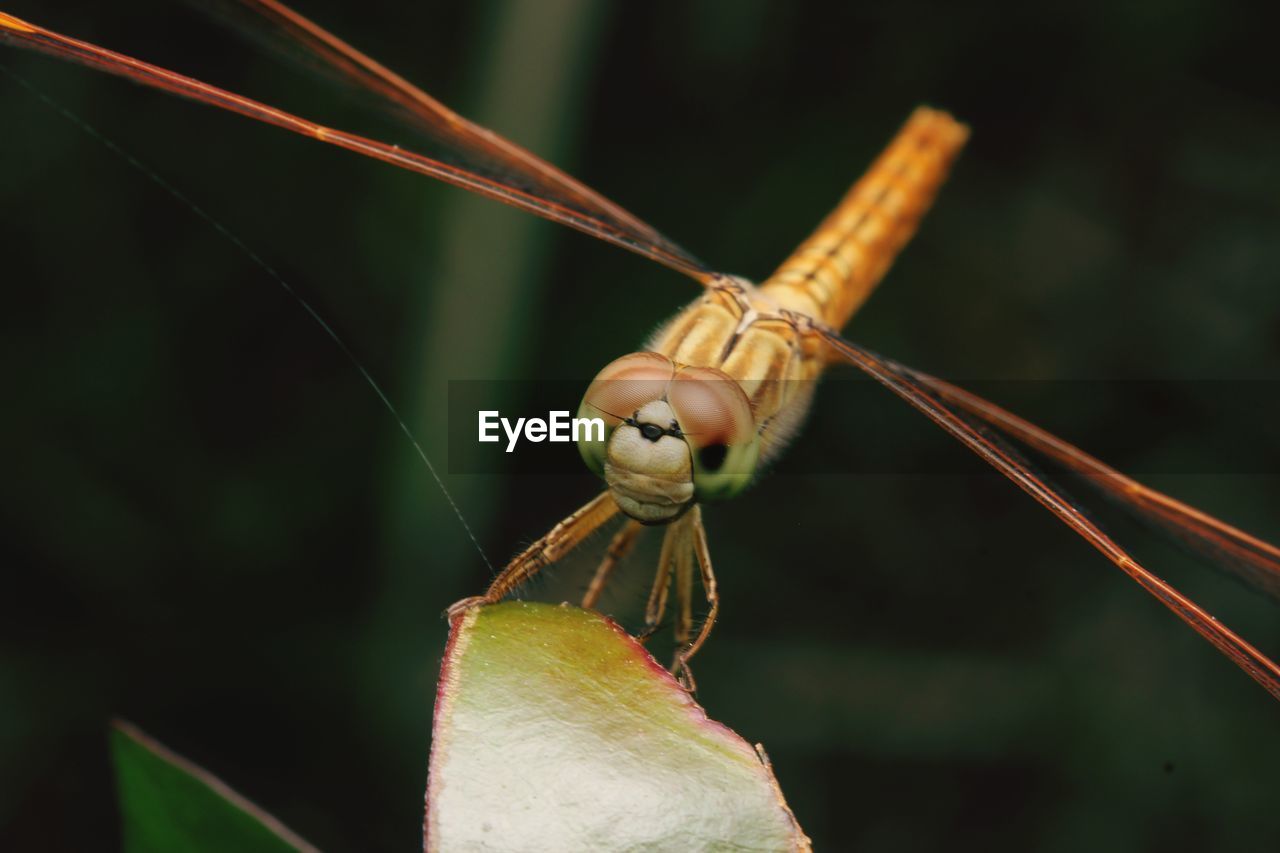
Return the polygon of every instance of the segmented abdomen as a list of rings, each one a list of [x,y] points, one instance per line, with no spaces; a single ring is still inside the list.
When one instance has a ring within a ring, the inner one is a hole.
[[[900,250],[913,235],[922,216],[932,202],[951,165],[968,136],[968,128],[944,112],[925,107],[917,108],[898,135],[817,229],[762,286],[784,306],[815,317],[834,329],[841,329],[874,289]]]

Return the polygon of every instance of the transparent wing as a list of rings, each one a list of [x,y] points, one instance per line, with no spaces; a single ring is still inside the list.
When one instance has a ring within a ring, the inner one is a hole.
[[[994,404],[952,384],[902,365],[894,365],[898,370],[906,373],[940,397],[1075,472],[1131,513],[1162,528],[1179,541],[1256,589],[1280,602],[1280,549],[1205,513],[1132,479],[1071,444]]]
[[[245,7],[260,14],[341,75],[403,108],[444,144],[460,163],[448,162],[397,146],[325,126],[175,72],[43,28],[0,12],[0,40],[81,64],[163,91],[223,109],[459,186],[631,250],[706,284],[715,277],[705,265],[632,215],[530,153],[495,134],[465,120],[396,75],[297,14],[276,3],[244,0]]]
[[[1047,483],[1018,459],[1017,455],[1000,438],[972,426],[962,413],[967,409],[950,404],[941,394],[922,381],[910,369],[883,358],[830,332],[819,330],[821,334],[840,357],[882,384],[954,437],[1025,491],[1092,545],[1141,586],[1264,687],[1274,697],[1280,700],[1280,667],[1180,592],[1145,568],[1072,505],[1063,492]]]

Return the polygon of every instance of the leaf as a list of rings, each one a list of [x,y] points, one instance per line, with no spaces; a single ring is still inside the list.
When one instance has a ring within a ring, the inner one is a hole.
[[[436,704],[427,799],[427,851],[510,850],[534,851],[623,850],[809,850],[809,843],[785,803],[769,767],[757,751],[730,729],[713,721],[656,661],[615,623],[595,613],[568,606],[512,602],[472,609],[454,622],[443,666]]]
[[[283,851],[312,851],[316,849],[207,771],[173,753],[126,722],[114,723],[111,740],[122,819],[123,849],[128,853],[157,853],[161,851],[263,853],[279,853]]]

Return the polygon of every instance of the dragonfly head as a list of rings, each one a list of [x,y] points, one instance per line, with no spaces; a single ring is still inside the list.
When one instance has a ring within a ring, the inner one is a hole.
[[[627,355],[606,366],[590,385],[579,408],[578,417],[603,419],[605,426],[603,437],[589,433],[578,442],[580,452],[589,467],[606,481],[622,512],[646,524],[662,524],[676,519],[696,501],[715,500],[736,495],[750,483],[759,451],[758,432],[748,399],[739,383],[717,369],[678,365],[665,356],[650,351]]]

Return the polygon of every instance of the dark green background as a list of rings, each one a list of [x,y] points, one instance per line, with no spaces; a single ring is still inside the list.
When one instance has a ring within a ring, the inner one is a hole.
[[[214,228],[10,78],[0,75],[0,358],[4,379],[0,664],[0,847],[35,850],[112,849],[117,830],[106,748],[106,720],[122,715],[212,770],[327,850],[418,849],[433,689],[449,602],[482,589],[488,573],[413,450],[355,369],[287,294]],[[964,4],[526,3],[306,3],[302,9],[452,104],[550,157],[720,268],[761,279],[810,230],[918,102],[945,106],[972,124],[975,136],[924,229],[849,331],[866,346],[955,379],[1280,379],[1280,77],[1272,32],[1242,6],[1201,0],[1033,7]],[[723,619],[696,667],[709,714],[766,745],[797,816],[822,850],[1259,850],[1280,839],[1280,708],[1249,679],[1014,488],[987,474],[812,475],[814,454],[860,439],[859,425],[897,412],[844,407],[833,384],[796,449],[810,461],[791,472],[785,459],[754,491],[706,514],[723,594]],[[587,379],[695,293],[682,278],[626,253],[404,172],[75,68],[0,47],[0,61],[132,154],[238,236],[313,302],[401,408],[432,459],[445,464],[444,389],[449,379]],[[387,130],[341,95],[173,5],[11,2],[6,10],[340,125]],[[1060,410],[1049,426],[1087,448],[1140,424],[1148,439],[1126,464],[1210,471],[1242,442],[1274,460],[1274,425],[1167,417],[1109,382],[1092,403]],[[563,476],[446,477],[486,553],[502,562],[598,487],[571,459]],[[1280,654],[1278,609],[1104,507],[1099,517],[1158,570],[1263,649]],[[1267,538],[1280,538],[1280,479],[1272,474],[1162,477],[1155,483]],[[900,440],[948,461],[964,451],[922,421],[904,418]],[[529,590],[548,601],[577,594],[590,568],[575,562]],[[605,605],[629,618],[650,567],[637,561]]]

